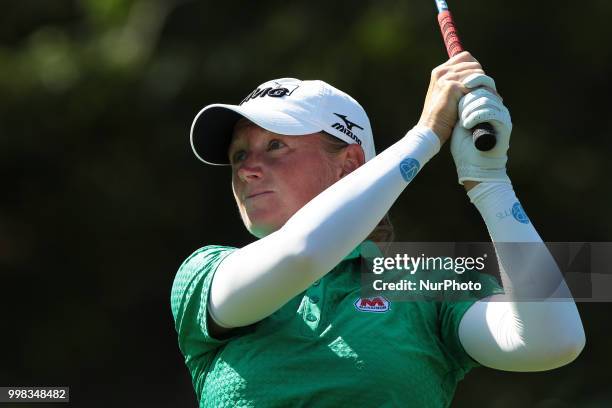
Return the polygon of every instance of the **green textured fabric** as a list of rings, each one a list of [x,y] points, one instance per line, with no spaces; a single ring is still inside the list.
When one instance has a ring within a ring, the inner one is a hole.
[[[208,294],[213,275],[221,261],[236,248],[211,245],[197,250],[180,267],[172,287],[171,302],[179,346],[191,375],[195,391],[201,407],[336,407],[351,406],[402,407],[446,407],[450,404],[457,384],[470,369],[480,365],[468,356],[459,342],[458,327],[463,314],[474,302],[390,302],[387,311],[363,311],[356,306],[360,301],[360,264],[363,243],[320,280],[294,298],[272,315],[224,340],[214,339],[208,335],[206,313]],[[500,293],[499,285],[482,292]]]

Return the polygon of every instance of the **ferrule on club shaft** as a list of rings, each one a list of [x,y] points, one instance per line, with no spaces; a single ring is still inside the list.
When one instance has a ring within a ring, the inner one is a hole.
[[[436,5],[439,13],[444,12],[442,11],[448,10],[448,6],[446,2],[443,0],[436,0]]]

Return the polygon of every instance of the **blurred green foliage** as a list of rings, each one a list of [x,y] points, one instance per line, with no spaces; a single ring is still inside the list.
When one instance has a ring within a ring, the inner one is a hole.
[[[195,406],[191,384],[177,347],[169,305],[169,291],[177,266],[195,249],[206,244],[243,245],[251,241],[233,206],[228,169],[200,165],[191,152],[187,136],[194,114],[206,104],[217,102],[237,103],[260,82],[281,76],[326,80],[358,99],[370,115],[379,153],[405,133],[419,117],[431,69],[446,60],[431,1],[296,1],[234,2],[139,0],[29,0],[4,4],[0,22],[0,260],[4,334],[0,357],[0,385],[71,385],[73,405],[90,407],[116,405]],[[612,132],[609,110],[611,54],[606,31],[612,4],[603,0],[554,6],[543,2],[494,3],[479,0],[450,4],[465,46],[494,78],[515,122],[508,170],[521,200],[545,241],[609,241],[612,221],[609,215]],[[454,406],[600,407],[612,404],[605,368],[612,362],[607,347],[607,304],[580,304],[589,343],[582,356],[569,366],[547,373],[506,373],[478,368],[460,386]],[[391,212],[400,241],[488,240],[485,227],[458,184],[450,155],[446,147],[400,198]]]

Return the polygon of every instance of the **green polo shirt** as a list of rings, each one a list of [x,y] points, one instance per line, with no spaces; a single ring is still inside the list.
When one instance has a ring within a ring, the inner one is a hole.
[[[206,246],[193,253],[179,268],[171,291],[171,307],[178,336],[179,347],[184,357],[201,407],[281,407],[296,406],[335,407],[350,406],[405,407],[448,407],[458,383],[470,369],[479,365],[463,349],[457,332],[460,320],[473,301],[454,302],[414,301],[387,303],[379,308],[375,302],[363,302],[360,295],[362,243],[331,271],[270,316],[251,326],[237,330],[232,338],[221,340],[213,338],[208,334],[207,317],[208,294],[213,275],[221,261],[236,248],[220,246]],[[500,293],[500,287],[493,286],[480,293]]]

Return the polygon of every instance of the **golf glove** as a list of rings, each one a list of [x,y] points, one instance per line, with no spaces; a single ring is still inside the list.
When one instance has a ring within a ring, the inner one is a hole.
[[[506,173],[507,152],[512,128],[510,113],[500,98],[485,87],[496,89],[494,80],[490,77],[483,74],[474,74],[467,77],[463,82],[466,87],[475,89],[462,97],[459,102],[458,109],[459,118],[453,130],[451,140],[451,151],[458,173],[458,180],[460,184],[467,180],[486,182],[500,182],[511,183]],[[484,152],[476,149],[473,142],[471,129],[482,122],[489,122],[496,131],[496,145],[492,150]]]

